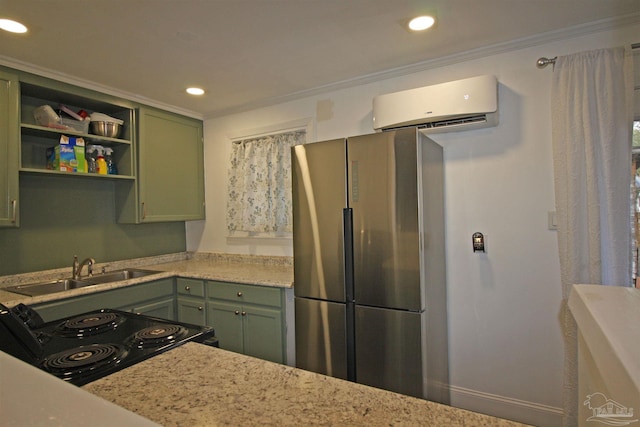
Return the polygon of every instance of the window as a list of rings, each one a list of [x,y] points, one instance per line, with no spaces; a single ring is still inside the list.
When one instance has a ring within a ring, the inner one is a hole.
[[[306,130],[295,130],[247,139],[232,141],[232,146],[228,179],[227,208],[227,227],[230,235],[250,236],[265,233],[272,235],[279,235],[292,232],[291,189],[291,147],[306,142]]]

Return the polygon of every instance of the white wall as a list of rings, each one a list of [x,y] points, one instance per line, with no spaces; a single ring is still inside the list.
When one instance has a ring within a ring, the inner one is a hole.
[[[538,57],[559,55],[639,41],[640,25],[629,26],[464,62],[256,110],[205,121],[205,142],[207,221],[187,223],[188,250],[275,255],[293,255],[290,241],[261,242],[227,241],[225,225],[225,202],[226,174],[231,138],[265,127],[311,118],[314,126],[312,140],[322,140],[373,132],[371,121],[372,98],[379,94],[484,74],[495,74],[499,81],[500,124],[494,128],[432,136],[444,149],[445,157],[450,376],[453,405],[539,425],[560,425],[562,401],[563,351],[559,319],[561,292],[556,233],[548,229],[547,213],[554,210],[554,201],[549,94],[552,74],[551,66],[541,71],[534,66]],[[471,236],[477,230],[487,235],[488,254],[472,254]]]

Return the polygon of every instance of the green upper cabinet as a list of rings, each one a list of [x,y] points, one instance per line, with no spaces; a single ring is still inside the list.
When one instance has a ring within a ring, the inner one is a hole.
[[[62,176],[110,183],[116,206],[116,223],[143,223],[197,220],[205,218],[204,190],[203,121],[135,103],[128,100],[18,70],[0,67],[0,227],[19,227],[19,179],[26,175],[47,178]],[[118,174],[101,175],[93,173],[53,170],[48,161],[47,151],[59,144],[62,135],[84,138],[85,144],[99,145],[112,150]],[[81,111],[102,113],[123,121],[122,131],[115,137],[101,136],[94,134],[88,122],[62,118],[62,123],[43,123],[35,118],[46,105],[54,112],[66,106],[73,112]],[[46,185],[58,188],[61,180],[49,179]]]
[[[138,222],[155,222],[197,220],[205,218],[204,193],[203,128],[202,121],[148,107],[140,107],[138,114],[138,209]]]
[[[19,145],[19,93],[17,76],[0,70],[0,227],[19,227],[18,198],[19,187],[18,183]]]

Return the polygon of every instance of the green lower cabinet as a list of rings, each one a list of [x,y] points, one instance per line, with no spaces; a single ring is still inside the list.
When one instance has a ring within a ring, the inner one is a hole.
[[[46,322],[68,317],[103,308],[115,309],[153,315],[175,321],[175,312],[174,308],[175,299],[173,278],[159,280],[96,293],[39,304],[33,306]]]
[[[196,279],[178,277],[176,280],[177,302],[177,320],[181,322],[204,326],[207,325],[205,306],[205,292],[204,281]]]
[[[232,283],[208,281],[206,291],[206,297],[207,323],[214,328],[221,348],[259,358],[279,363],[286,363],[285,350],[284,306],[282,289]]]
[[[239,353],[244,353],[244,339],[242,319],[240,315],[242,307],[237,305],[221,302],[217,302],[207,301],[207,320],[209,325],[214,327],[216,338],[219,340],[220,348]]]
[[[117,309],[165,319],[198,325],[212,326],[219,341],[220,348],[279,363],[286,364],[286,330],[284,318],[284,290],[279,288],[185,278],[169,278],[77,297],[54,301],[33,306],[46,322],[104,308]]]
[[[215,329],[221,348],[228,350],[279,363],[284,363],[282,331],[282,314],[279,310],[243,305],[238,305],[221,301],[207,301],[207,317],[210,323]]]
[[[186,323],[204,326],[207,325],[206,318],[205,303],[203,299],[188,298],[180,296],[177,297],[177,317],[178,321]]]
[[[283,324],[281,311],[273,309],[245,306],[242,313],[244,353],[251,356],[280,363],[285,363],[283,343]]]
[[[172,298],[151,302],[144,304],[139,304],[132,307],[131,309],[123,308],[124,311],[130,311],[134,313],[163,319],[174,320],[176,319],[175,313],[174,298]]]

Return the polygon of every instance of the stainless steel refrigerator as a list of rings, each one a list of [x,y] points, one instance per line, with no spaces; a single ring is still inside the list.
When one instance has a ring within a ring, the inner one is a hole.
[[[444,187],[442,148],[413,128],[397,130],[292,147],[296,364],[300,368],[405,394],[445,403],[449,403],[447,321],[445,268]]]

